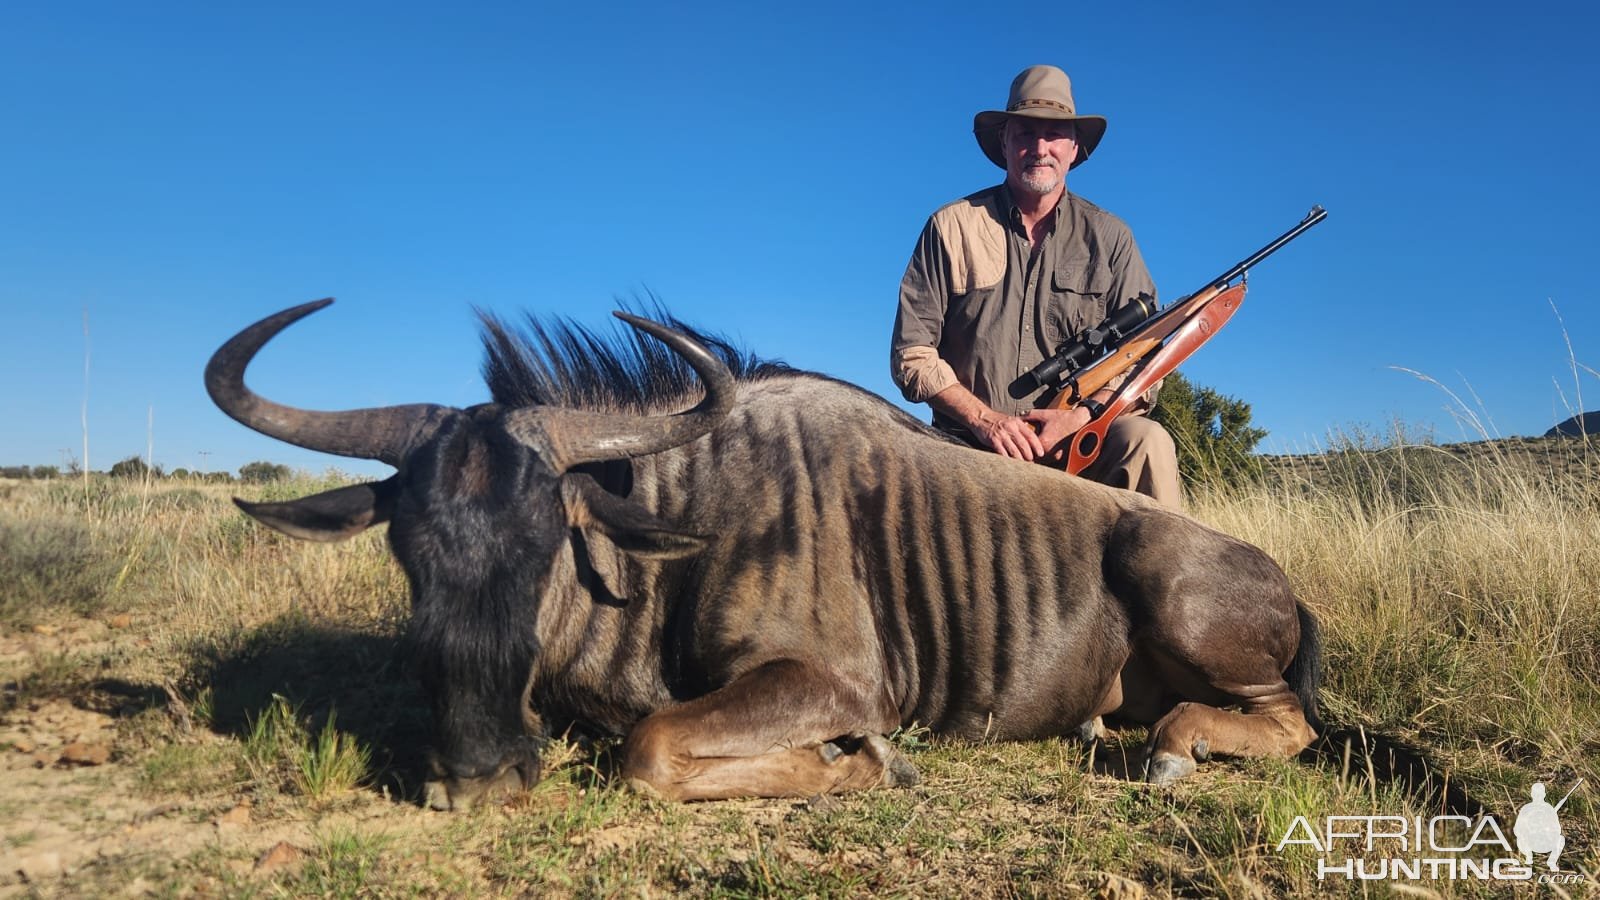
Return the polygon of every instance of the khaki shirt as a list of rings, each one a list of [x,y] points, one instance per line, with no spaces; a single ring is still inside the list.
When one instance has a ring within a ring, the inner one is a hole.
[[[1015,400],[1007,391],[1013,381],[1055,352],[1066,340],[1100,323],[1107,314],[1141,296],[1154,300],[1155,288],[1128,227],[1120,219],[1068,192],[1056,206],[1054,224],[1036,253],[1004,184],[965,197],[934,212],[923,230],[902,281],[891,347],[892,376],[908,400],[921,403],[958,381],[997,412],[1017,416],[1048,401],[1049,391]]]

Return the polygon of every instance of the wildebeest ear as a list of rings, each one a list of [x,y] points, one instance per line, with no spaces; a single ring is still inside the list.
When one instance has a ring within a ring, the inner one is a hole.
[[[693,555],[705,547],[706,538],[678,530],[640,505],[607,492],[588,474],[570,473],[562,478],[562,492],[570,525],[597,530],[620,550],[639,557],[654,559],[673,559]]]
[[[398,490],[398,475],[380,482],[371,482],[344,487],[286,502],[254,503],[235,498],[233,502],[246,513],[266,525],[289,536],[312,541],[329,542],[347,539],[373,525],[387,521],[392,514]]]

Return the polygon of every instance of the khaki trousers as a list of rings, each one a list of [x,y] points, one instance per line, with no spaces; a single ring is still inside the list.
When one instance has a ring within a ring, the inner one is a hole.
[[[1151,497],[1163,505],[1176,510],[1182,510],[1182,489],[1178,469],[1175,446],[1171,436],[1157,423],[1144,416],[1124,415],[1114,420],[1107,430],[1101,451],[1092,464],[1080,472],[1080,476],[1110,486],[1133,490]]]

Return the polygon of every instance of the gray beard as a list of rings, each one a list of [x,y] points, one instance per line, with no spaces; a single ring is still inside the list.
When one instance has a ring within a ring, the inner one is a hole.
[[[1048,195],[1061,185],[1062,179],[1054,176],[1037,173],[1031,168],[1020,173],[1019,181],[1022,187],[1040,196]]]

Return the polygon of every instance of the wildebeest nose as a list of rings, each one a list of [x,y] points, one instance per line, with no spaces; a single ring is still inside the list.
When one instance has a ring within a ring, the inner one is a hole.
[[[450,777],[432,780],[425,783],[423,802],[426,807],[439,811],[467,811],[481,801],[493,802],[507,799],[524,788],[524,778],[518,768],[513,766],[500,773],[478,777],[462,778]]]

